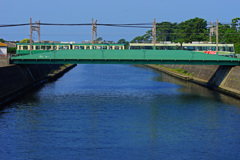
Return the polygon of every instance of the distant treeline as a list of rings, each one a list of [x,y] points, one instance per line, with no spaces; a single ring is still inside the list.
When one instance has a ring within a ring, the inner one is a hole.
[[[195,18],[180,23],[176,23],[166,22],[157,23],[156,30],[156,41],[167,41],[185,43],[196,41],[209,41],[210,39],[210,26],[207,22],[207,21],[201,18]],[[240,18],[234,18],[230,24],[223,24],[219,23],[219,43],[230,43],[234,44],[236,53],[240,53],[240,28],[239,24]],[[135,37],[131,42],[133,43],[136,42],[151,42],[152,38],[152,30],[148,30],[145,35]],[[212,42],[216,42],[216,39],[215,32],[212,37]],[[216,21],[213,26],[214,28],[216,25]]]

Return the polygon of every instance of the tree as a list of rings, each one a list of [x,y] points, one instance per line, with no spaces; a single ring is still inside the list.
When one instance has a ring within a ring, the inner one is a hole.
[[[0,42],[5,43],[3,42],[7,42],[3,39],[0,39]]]
[[[26,39],[21,40],[20,43],[30,43],[30,39],[24,38]],[[32,44],[34,42],[32,39]]]
[[[7,52],[12,54],[16,53],[16,47],[8,47],[7,50]]]
[[[120,41],[119,39],[117,43],[120,44],[124,44],[125,49],[128,49],[129,45],[129,42],[124,39],[120,39]]]
[[[120,41],[119,39],[117,43],[119,44],[123,44],[127,41],[124,39],[120,39]]]
[[[196,18],[188,20],[179,24],[179,29],[177,30],[179,34],[177,39],[175,40],[178,42],[182,41],[182,40],[187,43],[187,42],[198,41],[207,41],[208,39],[208,32],[206,28],[207,28],[207,21],[201,18],[196,17]]]
[[[237,32],[240,28],[240,25],[239,28],[236,27],[240,24],[237,24],[238,21],[240,21],[240,18],[238,17],[233,19],[232,20],[232,25],[231,23],[232,28],[236,30]]]
[[[163,23],[157,23],[156,36],[157,41],[174,41],[176,37],[175,36],[173,33],[174,33],[174,32],[177,28],[177,23],[165,22],[161,22]]]
[[[104,39],[102,37],[98,37],[97,40],[98,41],[102,41]]]

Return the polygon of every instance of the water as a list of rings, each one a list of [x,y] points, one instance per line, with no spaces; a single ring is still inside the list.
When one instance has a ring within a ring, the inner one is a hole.
[[[160,159],[174,160],[179,159],[202,159],[206,160],[219,159],[240,159],[240,105],[239,100],[212,91],[197,85],[161,74],[150,69],[128,65],[79,65],[55,82],[47,84],[36,91],[30,93],[0,111],[0,159],[32,159],[36,160],[41,159],[100,159],[134,159],[138,160],[145,159],[149,160]]]

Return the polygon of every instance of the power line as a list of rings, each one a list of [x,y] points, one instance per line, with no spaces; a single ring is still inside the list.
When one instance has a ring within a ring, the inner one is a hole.
[[[137,28],[152,28],[152,23],[140,23],[124,24],[113,24],[105,23],[107,24],[101,23],[97,25],[101,26],[116,27],[120,27]],[[89,23],[79,23],[73,24],[57,23],[40,23],[40,25],[51,26],[90,26],[93,24]],[[30,25],[30,23],[24,23],[22,24],[9,24],[3,25],[5,24],[0,25],[0,27],[14,27]],[[161,22],[156,24],[158,28],[165,29],[160,27],[169,24],[164,24],[164,22]],[[230,25],[234,24],[231,22],[232,23],[223,22],[225,23],[221,23],[221,25]],[[169,28],[177,28],[180,26],[172,26]],[[176,25],[180,25],[182,23],[175,23]],[[207,25],[210,25],[210,22],[207,22]],[[170,22],[170,24],[168,25],[175,24]],[[215,25],[215,22],[212,24]],[[237,23],[236,25],[238,25]],[[208,26],[207,28],[209,28]]]
[[[26,23],[24,24],[10,24],[4,25],[0,25],[0,27],[12,27],[23,26],[30,25],[30,23]]]

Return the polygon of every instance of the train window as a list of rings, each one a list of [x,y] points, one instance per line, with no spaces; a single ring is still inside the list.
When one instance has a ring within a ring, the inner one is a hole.
[[[40,50],[40,46],[35,46],[35,50]]]
[[[53,50],[57,50],[57,46],[53,46]]]
[[[28,46],[22,46],[23,51],[24,50],[28,50]]]
[[[188,50],[195,50],[195,46],[190,46],[189,45]]]
[[[69,49],[69,46],[64,46],[64,49]]]
[[[80,49],[84,49],[84,46],[80,46]]]
[[[168,47],[167,46],[163,46],[163,50],[168,50]]]
[[[115,46],[115,50],[119,50],[119,46]]]
[[[90,49],[90,46],[86,46],[86,49]]]
[[[109,46],[110,51],[112,48],[112,46]]]
[[[198,51],[202,51],[202,47],[197,46],[196,49]]]
[[[41,46],[41,50],[45,50],[45,46]]]
[[[47,51],[48,50],[51,50],[51,46],[46,46]]]
[[[74,49],[79,49],[79,46],[74,46]]]
[[[211,51],[216,51],[216,47],[211,47]]]
[[[59,50],[63,50],[63,46],[59,46]]]
[[[144,46],[146,47],[141,47],[141,49],[145,49],[152,50],[154,48],[151,46]]]
[[[103,46],[103,49],[107,49],[107,46]]]
[[[232,52],[233,52],[233,47],[229,47],[229,51]]]
[[[225,47],[219,47],[219,51],[223,51],[223,48]]]

